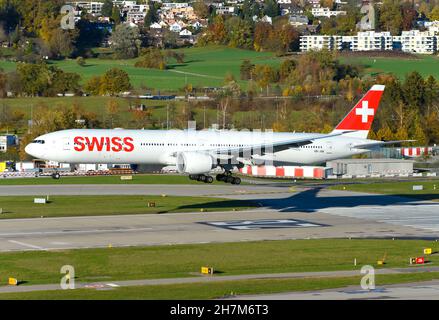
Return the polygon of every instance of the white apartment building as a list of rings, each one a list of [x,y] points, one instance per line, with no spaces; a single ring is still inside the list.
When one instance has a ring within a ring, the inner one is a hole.
[[[314,17],[326,17],[328,18],[340,15],[346,15],[346,11],[333,11],[328,8],[324,7],[315,7],[311,9],[311,12]]]
[[[342,42],[349,43],[349,47],[351,51],[380,51],[393,50],[393,38],[390,32],[382,32],[367,31],[363,32],[358,32],[356,36],[347,36],[343,37]]]
[[[161,9],[164,11],[174,9],[178,9],[185,8],[189,7],[189,3],[185,3],[171,2],[163,2],[162,5]]]
[[[403,31],[401,36],[397,36],[393,37],[393,42],[401,42],[401,50],[405,52],[413,53],[426,54],[433,54],[437,52],[437,45],[438,37],[437,33],[429,31],[409,30],[411,31]]]
[[[102,11],[103,2],[88,2],[83,1],[79,2],[73,2],[67,3],[81,10],[86,10],[87,12],[88,13],[94,15],[100,15]]]
[[[311,51],[317,51],[325,49],[333,51],[334,50],[341,50],[342,46],[342,36],[322,35],[310,35],[308,36],[300,36],[300,49],[302,52]]]

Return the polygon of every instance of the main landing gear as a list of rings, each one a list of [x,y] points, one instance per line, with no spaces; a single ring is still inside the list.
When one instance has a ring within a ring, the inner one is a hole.
[[[201,182],[207,183],[209,184],[213,183],[214,180],[212,176],[202,175],[189,175],[189,179],[191,180],[195,180]]]
[[[240,185],[241,183],[241,179],[238,177],[233,177],[230,172],[228,172],[224,174],[218,174],[216,177],[217,181],[221,181],[227,183],[229,183],[235,185]]]
[[[216,176],[216,180],[235,185],[240,185],[242,180],[238,177],[233,177],[230,173],[226,173],[224,174],[219,174]],[[210,184],[213,183],[214,179],[212,176],[202,174],[200,175],[189,175],[189,179],[192,180],[206,183]]]

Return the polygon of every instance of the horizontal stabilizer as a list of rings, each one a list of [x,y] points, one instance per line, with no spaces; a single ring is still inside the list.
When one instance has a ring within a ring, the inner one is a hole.
[[[383,146],[388,145],[397,145],[403,143],[410,142],[414,142],[417,140],[396,140],[394,141],[379,141],[363,144],[358,145],[354,145],[353,148],[362,149],[369,149]]]

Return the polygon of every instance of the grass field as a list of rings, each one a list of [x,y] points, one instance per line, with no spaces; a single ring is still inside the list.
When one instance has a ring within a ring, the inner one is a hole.
[[[146,196],[49,196],[50,202],[46,204],[34,204],[33,202],[35,197],[24,196],[4,197],[0,197],[0,205],[3,210],[0,219],[30,218],[49,217],[84,216],[118,215],[129,214],[150,214],[167,213],[200,211],[202,209],[205,211],[226,211],[235,209],[240,210],[256,207],[256,203],[250,201],[232,200],[227,200],[215,198],[196,197],[156,196]],[[154,202],[157,207],[148,207],[148,202]]]
[[[341,58],[341,62],[361,65],[365,68],[363,73],[375,76],[381,73],[393,73],[401,79],[404,79],[407,74],[413,71],[417,71],[425,77],[431,75],[438,79],[439,79],[439,58],[434,56],[424,55],[419,55],[419,59],[407,59],[383,57],[345,57]]]
[[[190,48],[179,50],[185,53],[185,63],[179,64],[175,62],[170,64],[168,70],[146,69],[133,67],[137,59],[127,60],[118,60],[86,59],[87,63],[84,67],[80,67],[75,60],[56,61],[50,62],[68,72],[75,72],[81,74],[83,83],[93,76],[101,75],[111,68],[116,67],[125,70],[130,76],[131,82],[136,89],[143,87],[152,88],[158,90],[177,90],[183,88],[188,82],[195,87],[215,87],[222,86],[224,82],[224,76],[228,73],[232,73],[241,85],[245,86],[246,82],[239,80],[240,76],[239,68],[243,60],[248,59],[257,64],[269,64],[275,66],[280,65],[280,59],[275,57],[274,53],[263,53],[247,50],[237,49],[220,46],[210,46],[212,47]],[[12,62],[0,61],[0,67],[7,71],[13,71],[16,64]]]
[[[183,245],[121,248],[88,249],[57,251],[36,251],[0,253],[0,283],[5,284],[8,277],[14,277],[26,282],[25,285],[58,283],[60,279],[59,269],[64,265],[71,265],[75,267],[75,274],[79,282],[192,277],[199,271],[201,266],[210,266],[219,272],[217,276],[226,275],[321,271],[348,270],[360,270],[362,266],[367,264],[376,266],[376,261],[385,258],[385,267],[407,267],[409,257],[422,255],[423,248],[431,246],[435,252],[439,249],[438,243],[432,241],[410,240],[373,240],[324,239],[320,240],[300,240],[266,241],[211,244]],[[433,266],[439,262],[439,255],[432,255],[427,258]],[[352,263],[357,258],[357,267]]]
[[[330,187],[330,189],[338,190],[342,190],[374,193],[396,195],[415,197],[420,199],[429,200],[439,201],[439,180],[432,180],[428,181],[423,181],[401,182],[389,182],[371,183],[359,184],[339,185]],[[421,185],[425,188],[421,191],[413,191],[413,185]]]
[[[181,175],[151,174],[147,174],[143,175],[133,175],[133,180],[121,180],[121,176],[93,176],[71,177],[63,177],[59,180],[55,180],[50,177],[29,178],[11,179],[0,179],[0,185],[43,185],[76,184],[195,184],[199,186],[200,182],[190,180],[188,176]],[[219,183],[215,179],[214,184]]]
[[[0,294],[0,300],[36,300],[73,299],[88,300],[99,299],[106,300],[110,299],[121,300],[158,300],[163,299],[167,300],[202,299],[212,299],[226,297],[230,295],[268,294],[273,293],[299,291],[320,290],[345,287],[351,285],[360,285],[361,276],[356,277],[324,278],[288,279],[253,280],[226,282],[219,282],[203,284],[167,285],[159,286],[145,286],[123,287],[110,290],[102,290],[84,289],[61,291],[46,291],[22,293],[16,293]],[[376,286],[380,287],[384,285],[402,283],[434,280],[439,278],[439,273],[432,272],[428,273],[407,274],[395,275],[376,275]]]

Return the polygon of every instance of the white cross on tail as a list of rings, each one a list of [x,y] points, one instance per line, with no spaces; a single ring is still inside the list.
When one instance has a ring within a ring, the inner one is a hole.
[[[362,101],[362,107],[356,109],[356,115],[361,115],[362,117],[362,123],[367,123],[368,121],[368,117],[374,115],[374,109],[368,107],[368,101]]]

